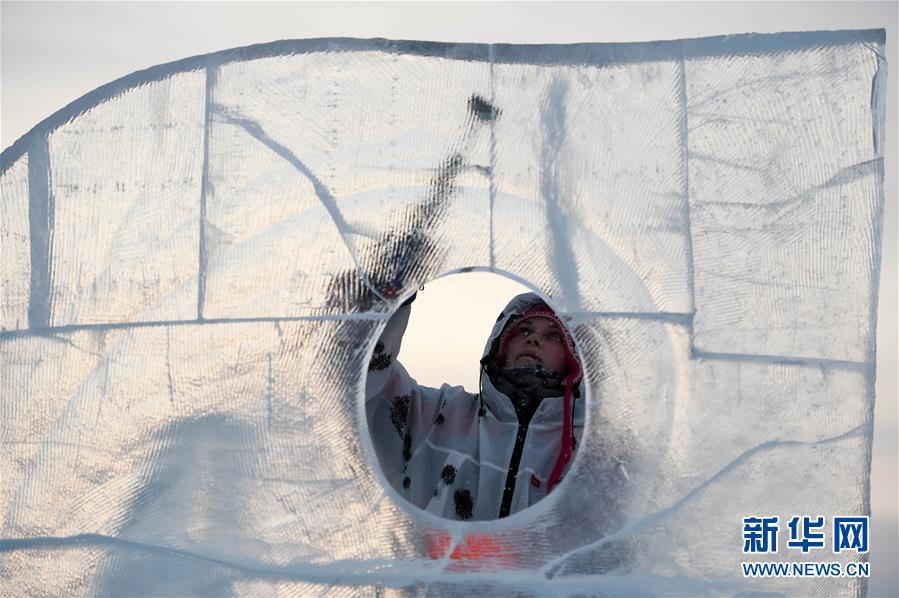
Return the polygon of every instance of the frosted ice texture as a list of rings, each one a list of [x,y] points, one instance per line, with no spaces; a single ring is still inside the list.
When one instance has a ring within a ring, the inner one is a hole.
[[[465,45],[344,39],[285,42],[227,51],[150,69],[111,83],[47,119],[2,154],[0,369],[2,595],[317,594],[352,595],[383,590],[400,594],[735,594],[762,590],[789,595],[865,593],[857,579],[742,579],[741,517],[868,513],[875,312],[882,212],[883,31],[738,36],[669,42],[556,46]],[[499,522],[453,523],[415,511],[382,484],[361,404],[366,367],[375,340],[399,298],[435,276],[470,268],[486,269],[524,279],[573,319],[589,387],[587,428],[571,474],[549,499]],[[827,560],[865,559],[846,552]],[[802,558],[781,549],[777,560]]]

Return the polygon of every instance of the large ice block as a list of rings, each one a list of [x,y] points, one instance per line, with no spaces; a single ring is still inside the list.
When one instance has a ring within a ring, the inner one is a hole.
[[[1,595],[313,594],[565,595],[569,594],[864,595],[864,578],[743,578],[742,560],[807,561],[781,537],[778,554],[743,555],[742,517],[867,515],[874,393],[874,330],[883,207],[884,32],[880,30],[732,36],[667,42],[522,46],[340,39],[286,41],[220,52],[149,69],[106,85],[45,120],[2,154],[0,213],[0,428]],[[471,269],[490,270],[527,282],[569,317],[586,370],[587,425],[571,471],[546,500],[506,520],[454,523],[416,511],[385,485],[365,422],[364,381],[376,339],[400,300],[436,276]],[[856,550],[826,556],[844,565],[868,559]]]

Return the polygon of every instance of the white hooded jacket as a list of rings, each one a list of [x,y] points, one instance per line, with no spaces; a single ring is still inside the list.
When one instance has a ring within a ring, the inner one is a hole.
[[[541,400],[529,423],[520,426],[512,400],[498,390],[481,365],[480,393],[471,394],[459,386],[444,385],[438,389],[418,385],[396,359],[409,317],[410,305],[405,305],[393,315],[376,346],[369,368],[366,391],[368,425],[383,473],[398,493],[416,506],[436,515],[457,520],[488,520],[515,513],[543,499],[547,494],[548,481],[562,449],[564,388],[558,394]],[[543,302],[536,294],[528,293],[515,297],[500,314],[485,347],[484,356],[488,356],[510,319]],[[573,436],[577,447],[583,429],[584,407],[581,392],[572,393],[573,405]],[[518,466],[514,467],[516,457],[520,458]]]

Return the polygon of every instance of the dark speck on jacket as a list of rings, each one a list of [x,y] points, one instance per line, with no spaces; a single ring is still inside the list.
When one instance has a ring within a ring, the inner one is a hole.
[[[441,476],[444,483],[448,485],[452,485],[455,480],[457,471],[455,467],[451,465],[446,465],[441,472]]]
[[[403,439],[403,457],[405,461],[410,461],[412,454],[411,447],[412,441],[410,433],[406,432]]]
[[[408,413],[411,396],[411,394],[394,397],[392,404],[391,402],[390,415],[391,421],[396,429],[398,434],[402,435],[402,431],[405,426]]]
[[[466,489],[455,490],[454,496],[455,510],[456,514],[460,520],[466,520],[471,518],[473,514],[473,502],[470,491]]]
[[[368,371],[380,371],[389,367],[392,361],[392,356],[384,352],[384,347],[383,343],[379,342],[376,345],[373,355],[368,367]]]

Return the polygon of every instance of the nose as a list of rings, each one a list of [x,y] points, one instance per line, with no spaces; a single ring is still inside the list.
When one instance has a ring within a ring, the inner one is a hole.
[[[532,344],[539,347],[540,343],[538,337],[537,339],[536,335],[532,335],[526,338],[526,344]]]

